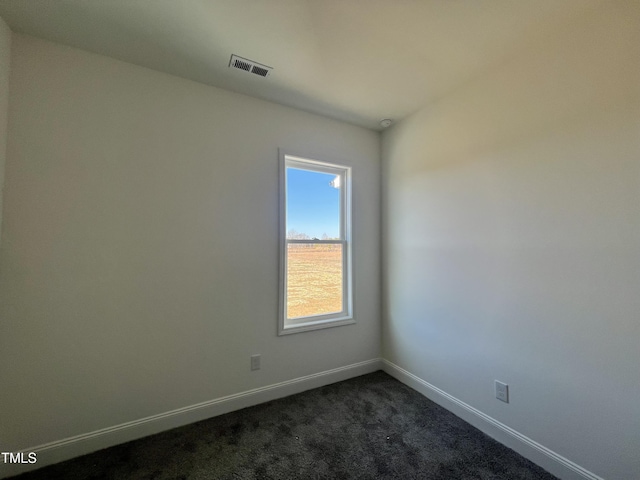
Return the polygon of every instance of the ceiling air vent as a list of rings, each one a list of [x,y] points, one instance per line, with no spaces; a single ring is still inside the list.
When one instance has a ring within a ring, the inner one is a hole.
[[[262,77],[267,77],[272,69],[272,67],[267,66],[245,58],[235,55],[231,55],[229,67],[241,70],[258,75]]]

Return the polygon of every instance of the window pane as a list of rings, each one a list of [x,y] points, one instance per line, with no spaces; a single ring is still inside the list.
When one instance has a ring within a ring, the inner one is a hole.
[[[315,315],[343,312],[343,300],[342,295],[343,283],[343,244],[287,244],[287,319]]]
[[[340,182],[335,180],[337,175],[287,167],[287,198],[286,213],[287,217],[286,234],[288,239],[316,239],[323,240],[340,238]]]

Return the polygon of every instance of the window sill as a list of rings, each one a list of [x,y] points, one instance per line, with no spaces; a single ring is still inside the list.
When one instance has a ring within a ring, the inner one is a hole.
[[[298,324],[289,325],[279,329],[278,336],[298,333],[302,332],[322,329],[354,324],[356,323],[352,316],[341,317],[314,321],[308,321]]]

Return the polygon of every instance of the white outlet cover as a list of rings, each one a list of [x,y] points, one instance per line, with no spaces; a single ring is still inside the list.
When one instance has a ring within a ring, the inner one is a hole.
[[[250,357],[251,369],[252,370],[259,370],[261,367],[261,355],[257,354],[258,355],[253,355]]]
[[[496,398],[506,403],[509,403],[509,389],[508,384],[495,380],[495,390]]]

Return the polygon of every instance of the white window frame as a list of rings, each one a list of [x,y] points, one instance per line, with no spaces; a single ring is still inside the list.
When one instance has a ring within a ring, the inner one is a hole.
[[[353,272],[352,251],[353,247],[352,232],[352,171],[351,167],[304,156],[292,154],[287,151],[279,150],[280,170],[280,223],[279,227],[280,253],[279,303],[278,336],[351,324],[355,323],[353,311]],[[343,263],[342,267],[343,277],[342,282],[343,289],[342,304],[344,309],[340,312],[287,319],[287,247],[290,243],[305,244],[343,244]],[[287,220],[286,216],[287,196],[287,168],[296,168],[341,176],[340,195],[340,240],[291,240],[286,238]]]

